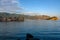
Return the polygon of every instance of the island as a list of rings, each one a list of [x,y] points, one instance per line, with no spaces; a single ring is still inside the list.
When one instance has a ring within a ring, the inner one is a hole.
[[[0,22],[9,22],[18,21],[23,22],[24,20],[24,19],[37,20],[58,20],[58,17],[57,16],[53,16],[51,17],[47,15],[35,15],[33,16],[20,14],[13,13],[1,12],[0,13]]]

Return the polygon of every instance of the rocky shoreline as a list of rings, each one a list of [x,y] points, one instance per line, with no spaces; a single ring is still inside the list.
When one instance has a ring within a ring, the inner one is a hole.
[[[22,22],[20,21],[24,21],[24,17],[20,17],[16,18],[17,17],[12,17],[6,18],[8,17],[2,17],[1,19],[0,17],[0,22],[9,22],[18,21]]]

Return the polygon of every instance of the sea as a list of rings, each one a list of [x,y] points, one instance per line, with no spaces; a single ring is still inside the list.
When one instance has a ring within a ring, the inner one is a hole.
[[[56,21],[52,20],[24,20],[24,22],[0,22],[0,40],[26,40],[26,34],[28,34],[28,33],[34,36],[34,38],[38,38],[40,40],[60,40],[60,20],[54,20]]]

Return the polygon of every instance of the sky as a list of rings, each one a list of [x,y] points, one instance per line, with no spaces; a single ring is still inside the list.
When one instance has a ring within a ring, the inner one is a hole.
[[[0,0],[0,12],[13,12],[14,13],[22,10],[22,9],[19,4],[21,3],[17,1],[19,0]]]
[[[43,15],[56,16],[60,16],[60,0],[0,0],[0,11],[13,12],[23,12],[24,14],[31,15]]]

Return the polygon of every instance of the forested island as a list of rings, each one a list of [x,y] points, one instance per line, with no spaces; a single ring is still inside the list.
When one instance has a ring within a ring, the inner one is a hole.
[[[54,16],[52,17],[45,15],[38,15],[32,16],[20,14],[13,13],[1,12],[0,13],[0,22],[7,22],[16,21],[20,21],[20,22],[25,20],[23,19],[27,19],[36,20],[58,20],[58,17]]]

